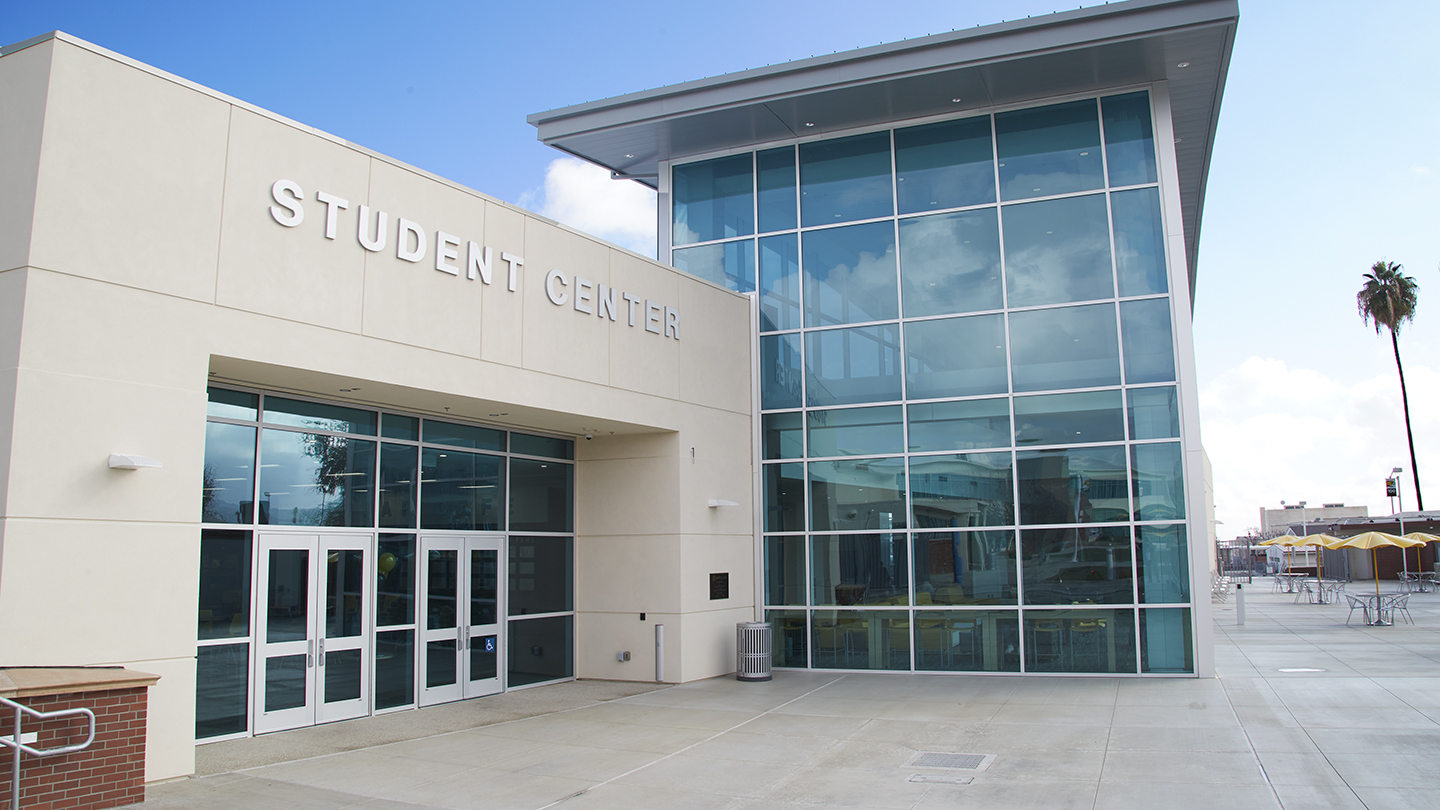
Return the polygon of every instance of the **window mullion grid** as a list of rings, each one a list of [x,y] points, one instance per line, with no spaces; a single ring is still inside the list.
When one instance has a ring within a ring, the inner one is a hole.
[[[756,252],[755,256],[756,262],[756,281],[757,289],[759,288],[758,253],[758,241],[761,231],[759,220],[759,197],[760,191],[758,157],[758,150],[752,150],[749,154],[751,161],[752,197],[752,221],[751,238],[755,245]]]
[[[910,444],[908,434],[908,386],[903,277],[899,228],[898,153],[896,145],[896,130],[892,128],[889,132],[892,217],[891,225],[895,256],[895,269],[894,278],[897,306],[896,336],[898,353],[900,396],[902,470],[905,476],[905,495],[902,508],[906,511],[902,519],[907,530],[891,533],[892,550],[896,536],[904,543],[904,567],[903,574],[907,596],[906,602],[908,665],[908,672],[916,671],[918,629],[916,624],[913,550],[910,532],[914,530],[914,482],[910,467]]]
[[[1009,445],[1005,448],[1011,456],[1011,467],[1016,473],[1012,482],[1012,495],[1016,504],[1016,523],[1009,528],[1016,548],[1014,571],[1017,581],[1017,603],[1016,608],[1020,632],[1020,652],[1022,671],[1024,667],[1026,640],[1024,630],[1024,615],[1025,610],[1021,540],[1022,529],[1019,523],[1020,501],[1019,497],[1020,479],[1018,467],[1018,448],[1014,442],[1014,418],[1013,351],[1009,321],[1008,286],[1008,267],[1005,261],[1004,244],[1003,205],[999,200],[999,176],[998,139],[993,115],[987,116],[991,131],[992,161],[997,192],[997,215],[1002,266],[1002,292],[1004,304],[999,312],[1005,314],[1005,349],[1007,368],[1007,389],[1006,394],[1010,424]],[[804,392],[808,378],[808,370],[811,360],[808,356],[808,335],[818,327],[839,329],[854,326],[857,324],[824,325],[811,323],[805,306],[806,282],[803,255],[803,238],[798,238],[797,251],[799,255],[799,278],[798,291],[800,300],[801,324],[800,369],[807,379],[802,381],[802,436],[801,441],[806,472],[805,479],[807,483],[803,497],[805,514],[804,521],[808,528],[805,545],[805,583],[807,612],[812,612],[815,608],[813,601],[813,548],[809,532],[815,531],[810,525],[812,511],[809,468],[813,460],[809,457],[808,412],[811,405]],[[1107,237],[1110,247],[1112,283],[1114,291],[1108,301],[1115,307],[1116,331],[1121,343],[1120,359],[1122,376],[1121,391],[1128,391],[1128,386],[1124,382],[1123,328],[1121,324],[1118,303],[1120,295],[1118,273],[1118,258],[1115,248],[1114,217],[1109,198],[1108,154],[1105,150],[1104,123],[1100,110],[1101,101],[1097,95],[1094,99],[1101,129],[1102,169],[1105,179],[1100,191],[1106,194],[1108,232]],[[894,145],[895,133],[891,128],[891,176],[892,206],[895,213],[892,217],[896,228],[895,239],[897,256],[896,283],[897,295],[901,291],[903,267],[899,256],[898,221],[898,175],[897,156]],[[908,608],[913,625],[915,607],[913,595],[914,557],[915,552],[910,534],[914,527],[909,525],[906,514],[908,531],[899,533],[905,543],[905,557],[908,563],[905,574],[907,590],[912,594]],[[1132,517],[1134,499],[1132,466],[1129,451],[1130,419],[1127,399],[1122,407],[1125,412],[1122,416],[1126,448],[1127,500]],[[902,453],[906,460],[907,482],[909,478],[909,402],[902,386],[902,394],[899,402],[905,415],[902,431],[904,446]],[[903,300],[902,311],[897,326],[900,332],[898,337],[900,353],[898,374],[902,377],[903,386],[907,360],[905,354],[905,326],[908,322],[903,313]],[[1132,579],[1135,579],[1135,561],[1139,541],[1134,521],[1121,523],[1129,530],[1132,553],[1130,563]],[[1139,628],[1139,613],[1138,582],[1132,582],[1132,614],[1135,618],[1136,647],[1138,656]],[[797,222],[801,204],[799,175],[800,167],[797,154],[795,162]],[[847,345],[842,348],[842,364],[848,372],[853,364],[851,347]],[[906,513],[913,512],[911,501],[914,497],[913,488],[907,485]],[[918,653],[912,639],[909,644],[912,670]],[[813,645],[807,643],[807,666],[813,666]],[[807,637],[813,617],[807,617]],[[1095,192],[1091,191],[1060,196],[1076,196]],[[1147,443],[1164,443],[1167,439],[1142,442]],[[796,237],[803,237],[803,224]],[[758,203],[758,182],[757,178],[757,207]],[[878,403],[862,403],[867,406]]]
[[[1100,132],[1100,147],[1104,187],[1108,189],[1110,185],[1108,166],[1108,136],[1105,125],[1105,116],[1101,99],[1098,95],[1094,101],[1096,107],[1098,128]]]
[[[998,132],[994,114],[987,115],[990,127],[993,181],[996,195],[994,205],[997,216],[997,239],[1001,264],[1002,318],[1006,364],[1006,401],[1009,424],[1008,451],[1010,455],[1012,474],[1012,497],[1015,508],[1014,522],[1010,528],[1015,548],[1014,573],[1016,580],[1016,603],[1015,612],[1018,635],[1017,653],[1022,674],[1026,671],[1028,642],[1025,630],[1025,599],[1023,539],[1021,524],[1021,501],[1019,493],[1021,480],[1015,436],[1015,414],[1013,372],[1013,356],[1011,335],[1008,275],[1009,268],[1006,251],[1005,208],[1000,180],[1000,165]]]
[[[1141,649],[1141,633],[1140,610],[1138,603],[1130,608],[1132,612],[1133,638],[1132,642],[1134,646],[1135,656],[1133,669],[1127,674],[1140,674],[1143,670],[1143,655]]]
[[[1116,248],[1114,216],[1111,191],[1107,190],[1103,192],[1104,196],[1107,214],[1106,220],[1107,226],[1107,242],[1109,249],[1112,280],[1112,297],[1117,300],[1121,297],[1120,284],[1118,274],[1118,254]]]
[[[814,616],[812,543],[813,537],[809,530],[809,511],[808,507],[809,487],[805,486],[805,501],[806,511],[804,524],[807,530],[802,536],[804,568],[802,582],[804,588],[803,601],[805,606],[803,610],[806,642],[805,647],[807,656],[806,667],[811,670],[814,666],[814,635],[813,630]],[[806,479],[808,483],[808,462],[806,468]]]

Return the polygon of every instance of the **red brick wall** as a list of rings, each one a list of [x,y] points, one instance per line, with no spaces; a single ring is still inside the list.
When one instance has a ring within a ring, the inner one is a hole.
[[[1414,571],[1434,571],[1434,553],[1429,546],[1420,547],[1418,554],[1415,547],[1404,549],[1405,561],[1402,565],[1402,550],[1394,547],[1385,547],[1375,550],[1375,556],[1381,580],[1395,580],[1400,578],[1400,573],[1404,570]],[[1367,556],[1371,552],[1364,552]]]
[[[21,810],[99,810],[144,801],[144,781],[147,687],[15,699],[33,710],[45,712],[73,708],[90,708],[96,715],[96,738],[89,748],[80,752],[43,758],[21,754]],[[26,734],[39,732],[38,740],[28,745],[43,749],[83,742],[87,719],[81,716],[40,721],[22,716],[22,731]],[[12,750],[0,745],[0,801],[8,804],[11,788]],[[0,706],[0,735],[12,735],[13,709]]]

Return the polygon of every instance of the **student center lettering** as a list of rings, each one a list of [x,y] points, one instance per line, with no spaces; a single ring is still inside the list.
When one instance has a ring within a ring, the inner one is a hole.
[[[574,311],[617,321],[617,312],[624,310],[627,326],[634,327],[642,320],[645,331],[678,340],[680,336],[680,319],[678,311],[669,306],[635,296],[576,275],[573,280]],[[299,227],[305,220],[304,193],[298,183],[282,178],[271,185],[271,196],[275,204],[269,207],[269,213],[276,223],[289,228]],[[359,204],[355,231],[360,245],[368,252],[377,253],[387,248],[389,213]],[[395,236],[395,258],[412,263],[423,263],[428,251],[428,231],[418,224],[397,216]],[[488,286],[492,283],[493,247],[465,240],[464,278]],[[437,230],[434,234],[434,270],[459,278],[462,268],[452,263],[459,260],[460,237]],[[319,190],[315,199],[324,205],[324,238],[336,240],[339,216],[351,206],[348,200]],[[544,291],[553,305],[562,306],[572,297],[565,289],[573,282],[563,270],[551,269],[545,277]],[[516,293],[520,272],[525,262],[523,257],[502,250],[499,257],[508,266],[506,291]],[[636,317],[643,304],[643,316]]]
[[[34,619],[0,625],[0,646],[13,666],[120,665],[161,676],[150,692],[147,779],[193,773],[195,744],[461,700],[574,678],[683,682],[733,673],[736,622],[770,621],[775,667],[806,670],[1147,677],[1211,677],[1208,504],[1190,331],[1206,174],[1238,13],[1234,0],[1131,0],[652,89],[530,116],[542,142],[657,189],[658,262],[57,32],[0,49],[5,222],[0,229],[0,441],[11,476],[0,476],[0,613]],[[108,468],[111,454],[143,455],[158,466]]]

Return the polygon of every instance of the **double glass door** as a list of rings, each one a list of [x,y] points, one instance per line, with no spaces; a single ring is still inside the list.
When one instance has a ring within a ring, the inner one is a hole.
[[[312,534],[260,533],[258,537],[257,599],[254,710],[256,734],[363,716],[368,713],[370,684],[368,664],[370,643],[367,584],[371,578],[370,534]]]
[[[499,664],[504,660],[504,635],[500,632],[501,610],[504,604],[503,535],[421,535],[421,599],[420,706],[502,692]]]

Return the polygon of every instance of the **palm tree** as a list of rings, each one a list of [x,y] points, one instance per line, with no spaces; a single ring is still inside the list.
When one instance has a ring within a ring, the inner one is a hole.
[[[1401,384],[1403,406],[1418,510],[1424,511],[1418,468],[1415,463],[1415,455],[1406,390],[1398,346],[1397,334],[1403,324],[1413,319],[1417,301],[1418,285],[1414,279],[1403,274],[1401,265],[1380,260],[1372,266],[1370,273],[1364,275],[1365,283],[1356,296],[1358,309],[1367,325],[1373,320],[1378,335],[1382,325],[1389,328]]]

